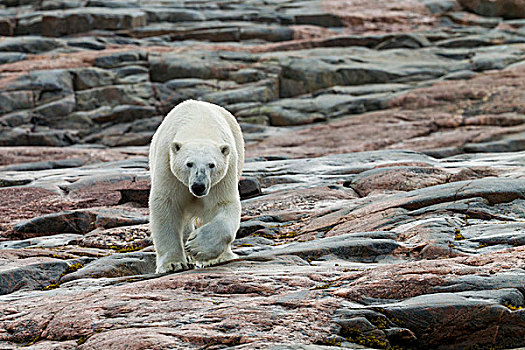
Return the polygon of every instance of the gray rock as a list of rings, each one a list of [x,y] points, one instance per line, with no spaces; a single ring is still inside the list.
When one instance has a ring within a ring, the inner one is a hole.
[[[51,11],[42,13],[42,35],[57,37],[77,33],[87,32],[96,29],[107,29],[111,30],[126,29],[130,29],[142,26],[146,24],[147,18],[146,13],[138,10],[133,10],[129,9],[125,10],[90,7],[91,8],[71,9],[60,11]]]
[[[449,292],[460,292],[471,291],[490,290],[508,288],[515,288],[518,286],[522,286],[525,281],[525,274],[522,269],[515,268],[511,273],[498,273],[482,275],[476,275],[456,276],[448,278],[448,280],[444,285],[433,288],[436,293]]]
[[[29,183],[33,180],[32,179],[24,178],[19,178],[8,176],[4,176],[0,177],[0,187],[4,187],[17,186],[24,185]]]
[[[238,64],[209,55],[199,55],[197,54],[191,55],[164,54],[159,56],[149,56],[150,68],[150,74],[152,82],[165,82],[173,79],[188,78],[211,79],[227,79],[231,71],[235,71],[240,68]]]
[[[401,207],[411,210],[418,209],[433,204],[470,198],[481,197],[487,200],[491,205],[501,203],[510,202],[516,199],[525,199],[525,181],[518,179],[490,178],[470,181],[462,181],[454,183],[440,185],[413,191],[407,197]]]
[[[94,37],[93,38],[83,37],[81,38],[75,38],[67,39],[67,45],[71,47],[86,49],[93,50],[102,50],[106,48],[106,44],[105,43],[102,39]]]
[[[58,130],[44,131],[32,132],[31,130],[19,128],[13,128],[13,129],[2,131],[0,134],[0,145],[3,146],[56,146],[54,147],[67,146],[75,143],[79,140],[74,133],[68,131]]]
[[[118,9],[123,8],[123,9],[128,8],[135,8],[139,7],[141,1],[137,0],[132,0],[124,2],[117,0],[90,0],[88,4],[89,7],[93,7],[112,8]]]
[[[0,43],[0,52],[15,52],[35,54],[51,51],[64,46],[64,42],[54,39],[44,38],[37,36],[21,36],[19,37],[7,38],[3,39]]]
[[[0,55],[0,64],[4,64],[11,63],[23,60],[25,59],[27,55],[23,53],[11,52],[1,52]]]
[[[36,13],[31,13],[18,16],[16,26],[14,29],[14,33],[16,36],[31,35],[40,34],[41,30],[42,16],[40,12],[34,12]]]
[[[18,111],[5,114],[0,117],[0,125],[3,127],[15,127],[20,126],[25,124],[28,125],[34,124],[36,116],[33,112],[26,110]]]
[[[496,141],[483,142],[477,143],[468,143],[464,145],[464,152],[473,153],[489,153],[512,152],[517,152],[525,150],[525,133],[522,132],[517,134],[505,136],[500,140]]]
[[[4,242],[0,242],[0,249],[10,249],[33,248],[49,248],[54,247],[65,246],[71,243],[74,243],[84,236],[77,234],[59,234],[51,236],[45,237],[38,237],[21,240],[16,240]]]
[[[239,229],[236,234],[236,239],[241,239],[250,235],[259,230],[261,230],[269,227],[270,226],[274,225],[275,224],[268,223],[258,220],[249,220],[247,221],[241,222]],[[267,240],[271,243],[273,241]]]
[[[431,44],[429,40],[425,36],[416,34],[398,34],[393,36],[389,38],[385,38],[382,42],[375,46],[375,49],[380,50],[400,48],[404,48],[415,49],[423,47],[430,46]]]
[[[443,80],[464,80],[469,79],[475,76],[477,74],[476,73],[470,70],[464,70],[456,72],[450,73],[442,77]]]
[[[146,67],[138,65],[128,65],[123,67],[115,69],[117,81],[117,83],[121,84],[130,83],[140,83],[149,81],[149,71]]]
[[[0,171],[21,171],[21,172],[42,170],[51,169],[61,169],[66,168],[79,167],[84,164],[84,160],[77,158],[71,158],[69,159],[64,159],[48,161],[33,162],[17,164],[10,165],[4,166],[0,166]]]
[[[447,12],[453,9],[457,5],[456,1],[450,0],[425,0],[424,3],[425,5],[432,13],[437,14],[442,14]]]
[[[65,9],[81,7],[84,5],[85,1],[83,0],[43,0],[41,6],[43,11],[44,10],[54,10]]]
[[[110,228],[114,227],[148,223],[147,217],[123,210],[109,209],[100,209],[98,210],[80,210],[49,214],[18,223],[14,227],[15,234],[32,234],[37,235],[59,233],[77,233],[84,234],[98,227]]]
[[[138,84],[133,84],[106,86],[80,91],[76,94],[77,104],[77,110],[82,111],[87,111],[106,106],[115,107],[125,105],[152,106],[155,102],[155,98],[152,83],[140,83]]]
[[[432,167],[382,167],[380,168],[365,171],[357,175],[348,185],[353,189],[361,196],[367,196],[372,191],[384,190],[410,191],[415,189],[428,187],[443,184],[449,181],[451,174],[441,169]]]
[[[424,51],[413,53],[406,49],[388,50],[378,52],[366,49],[348,48],[349,49],[309,50],[310,55],[306,57],[285,57],[279,58],[282,74],[280,80],[280,97],[290,97],[303,94],[338,85],[342,86],[351,85],[373,84],[424,80],[439,77],[449,72],[467,68],[466,62],[460,62],[441,58],[430,51]],[[414,71],[412,62],[419,60],[419,69]],[[358,60],[353,60],[351,56],[359,56]],[[323,57],[316,57],[323,52]],[[422,67],[421,62],[426,62]]]
[[[409,329],[415,333],[419,346],[433,347],[438,346],[451,348],[460,347],[470,343],[473,336],[476,336],[476,343],[481,345],[500,344],[505,347],[513,347],[520,346],[524,343],[514,336],[518,334],[525,334],[524,322],[518,313],[514,313],[503,306],[483,301],[478,301],[453,294],[444,293],[415,297],[404,301],[375,308],[391,319],[395,319],[397,324]],[[492,331],[493,327],[498,327],[498,332]],[[459,313],[463,316],[460,318],[454,317]],[[500,324],[502,318],[506,320]]]
[[[293,243],[289,245],[258,253],[249,256],[248,259],[264,257],[287,255],[296,255],[310,262],[319,259],[328,255],[332,255],[345,260],[363,262],[369,262],[376,261],[399,247],[398,243],[390,239],[374,238],[373,234],[365,238],[353,235],[342,235],[340,236],[325,238],[307,242]]]
[[[262,72],[256,69],[250,68],[244,68],[246,69],[242,69],[235,71],[230,72],[229,77],[229,79],[241,84],[246,83],[262,80],[265,76]]]
[[[15,20],[12,18],[0,18],[0,35],[5,36],[11,36],[14,34],[15,26]]]
[[[240,28],[240,40],[251,40],[258,39],[267,41],[272,42],[276,42],[292,40],[294,36],[294,32],[291,28],[278,26],[248,26]]]
[[[79,260],[62,261],[60,260],[47,261],[11,268],[2,268],[0,271],[0,295],[8,294],[20,290],[32,290],[45,288],[48,285],[56,283],[67,270],[72,265],[80,263],[86,260]]]
[[[118,277],[155,273],[155,253],[139,252],[135,252],[131,253],[115,254],[101,258],[87,265],[83,268],[72,273],[68,274],[61,278],[61,282],[68,282],[79,279],[86,278]]]
[[[291,4],[285,7],[285,14],[292,17],[295,24],[311,25],[315,25],[323,27],[342,27],[343,23],[339,17],[323,10],[321,4],[316,1],[301,1],[296,4]]]
[[[501,288],[503,289],[490,290],[468,291],[456,293],[455,294],[468,298],[476,300],[488,300],[501,305],[509,305],[517,307],[525,304],[524,296],[518,289],[512,288]]]
[[[83,68],[72,71],[73,81],[75,91],[84,90],[97,87],[108,85],[112,85],[115,80],[115,74],[112,72],[107,70],[94,67],[93,68],[89,67],[90,68]]]
[[[490,224],[478,224],[472,227],[468,226],[462,229],[462,234],[468,239],[472,241],[485,246],[490,245],[499,245],[518,246],[525,245],[525,223],[503,223],[497,226]]]
[[[472,70],[475,71],[491,70],[498,69],[502,69],[511,64],[522,60],[523,58],[521,54],[517,54],[513,52],[504,53],[500,52],[488,52],[484,53],[477,53],[472,59]]]
[[[20,109],[28,109],[34,107],[34,96],[32,91],[6,91],[4,92],[0,92],[0,113],[6,114]]]
[[[243,175],[256,177],[260,180],[265,193],[271,193],[276,190],[305,188],[332,185],[353,179],[356,174],[393,162],[413,162],[433,164],[432,158],[423,154],[416,152],[396,150],[385,150],[383,151],[363,152],[341,155],[336,155],[306,159],[266,160],[247,162],[245,165]],[[287,181],[276,181],[277,178],[285,178]],[[309,174],[305,178],[304,174]]]
[[[267,102],[275,100],[277,96],[276,86],[271,81],[265,84],[261,83],[251,86],[242,87],[242,88],[210,93],[202,96],[203,100],[218,104],[224,106],[234,103],[243,102]]]
[[[525,18],[525,8],[521,0],[498,0],[494,1],[488,0],[459,0],[459,2],[462,6],[471,11],[480,15],[491,17],[518,18]]]
[[[148,118],[156,114],[156,110],[155,107],[149,106],[123,105],[119,105],[114,108],[107,114],[102,115],[92,118],[92,120],[98,123],[105,123],[109,122],[114,123],[118,123],[129,122],[144,118]]]
[[[177,22],[200,21],[204,21],[206,18],[204,14],[200,11],[193,10],[187,9],[153,8],[145,8],[148,23],[153,22]]]
[[[450,19],[454,22],[460,24],[464,24],[480,26],[488,28],[493,28],[498,26],[502,22],[502,18],[496,17],[490,17],[490,18],[474,16],[466,12],[460,11],[462,12],[448,12],[445,16]]]
[[[245,199],[250,198],[261,195],[262,193],[261,186],[257,178],[253,177],[241,177],[240,181],[239,182],[239,190],[241,198],[241,199]]]
[[[134,65],[145,61],[145,54],[140,51],[126,51],[120,52],[113,53],[109,55],[101,56],[95,58],[94,65],[101,68],[114,68],[124,66],[122,65],[134,64]]]
[[[442,40],[435,43],[435,45],[445,48],[476,48],[485,46],[500,45],[516,43],[522,43],[525,39],[521,36],[511,35],[504,32],[495,31],[487,34],[476,34],[461,36],[453,38]]]

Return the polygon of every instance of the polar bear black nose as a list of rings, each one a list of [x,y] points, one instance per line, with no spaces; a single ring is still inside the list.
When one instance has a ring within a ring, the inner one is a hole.
[[[194,183],[193,185],[192,183],[191,189],[193,193],[194,194],[198,196],[202,195],[205,191],[206,190],[206,186],[204,184],[200,183]]]

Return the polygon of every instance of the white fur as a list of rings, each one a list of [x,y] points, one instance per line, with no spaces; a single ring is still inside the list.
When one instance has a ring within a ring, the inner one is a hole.
[[[239,227],[240,222],[241,206],[238,185],[244,161],[244,144],[240,127],[233,116],[223,108],[210,103],[188,100],[175,107],[166,117],[153,136],[150,151],[151,191],[149,200],[152,237],[157,255],[157,273],[186,269],[195,263],[200,267],[233,259],[237,256],[231,250],[231,244]],[[200,184],[206,188],[200,197],[192,192],[192,185]],[[196,220],[203,224],[199,228],[195,227]]]

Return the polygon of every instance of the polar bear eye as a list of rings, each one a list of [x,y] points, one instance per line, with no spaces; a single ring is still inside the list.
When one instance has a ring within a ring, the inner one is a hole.
[[[188,162],[187,164],[186,162],[186,166],[189,168],[193,167],[193,163],[192,162]]]
[[[214,167],[215,169],[215,164],[214,163],[210,163],[208,164],[209,168],[213,169]]]

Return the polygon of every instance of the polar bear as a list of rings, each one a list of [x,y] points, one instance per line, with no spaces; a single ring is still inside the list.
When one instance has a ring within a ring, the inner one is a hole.
[[[153,136],[149,156],[151,179],[151,190],[149,199],[151,232],[157,259],[156,272],[161,273],[190,268],[194,263],[198,266],[205,266],[237,258],[231,249],[231,243],[234,239],[240,224],[241,206],[238,185],[244,162],[244,143],[241,130],[234,116],[222,107],[206,102],[188,100],[177,105],[166,117]],[[201,226],[196,228],[198,222]]]

